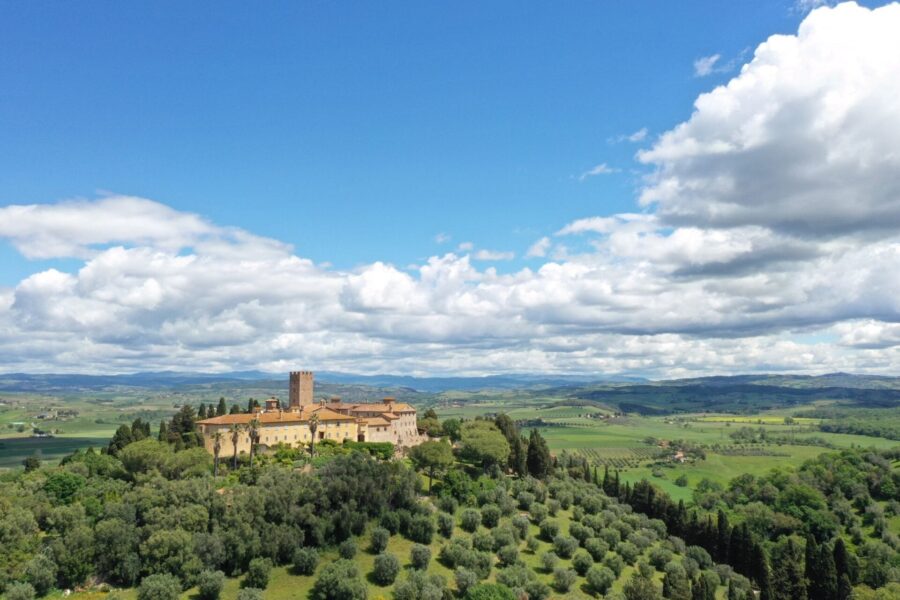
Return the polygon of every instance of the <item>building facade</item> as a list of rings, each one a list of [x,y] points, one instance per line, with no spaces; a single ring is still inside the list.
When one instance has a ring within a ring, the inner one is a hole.
[[[251,444],[251,431],[255,428],[259,435],[257,449],[264,452],[282,443],[292,447],[305,447],[313,440],[312,423],[316,424],[315,441],[330,440],[340,443],[346,440],[370,442],[390,442],[399,447],[409,447],[425,441],[426,437],[417,430],[417,410],[411,405],[388,398],[372,403],[345,403],[335,397],[328,401],[322,400],[317,403],[313,401],[314,382],[313,373],[309,371],[290,372],[289,387],[289,407],[284,411],[277,400],[271,399],[253,413],[229,414],[198,421],[198,427],[203,436],[206,449],[212,453],[219,433],[220,455],[227,456],[235,452],[234,436],[237,437],[236,453],[249,453]]]

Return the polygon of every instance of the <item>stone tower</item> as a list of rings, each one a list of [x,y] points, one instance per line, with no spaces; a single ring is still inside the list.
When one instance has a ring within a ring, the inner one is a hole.
[[[313,404],[314,377],[312,371],[291,371],[290,376],[289,399],[290,408],[297,408]]]

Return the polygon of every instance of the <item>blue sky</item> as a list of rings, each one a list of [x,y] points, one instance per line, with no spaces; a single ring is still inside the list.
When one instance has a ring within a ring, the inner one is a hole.
[[[0,16],[0,371],[126,372],[167,369],[201,371],[318,369],[427,375],[539,372],[671,377],[768,371],[894,373],[900,363],[900,156],[900,4],[781,0],[727,2],[249,3],[3,3]]]
[[[403,266],[439,251],[433,238],[442,231],[458,242],[523,254],[535,235],[547,235],[578,217],[635,210],[635,191],[646,168],[633,162],[635,150],[690,115],[695,96],[734,74],[734,69],[696,78],[693,61],[717,53],[725,64],[772,34],[793,31],[803,16],[788,2],[734,2],[546,3],[325,3],[268,3],[262,7],[238,3],[9,3],[0,12],[0,90],[0,204],[45,203],[107,191],[147,197],[291,243],[300,254],[345,268],[381,259]],[[11,285],[27,270],[7,248],[0,277]],[[579,175],[603,162],[620,171],[579,181]],[[609,141],[644,128],[650,132],[642,144]]]

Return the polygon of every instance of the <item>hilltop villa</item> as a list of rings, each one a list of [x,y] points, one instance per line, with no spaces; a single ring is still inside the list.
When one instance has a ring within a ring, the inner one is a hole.
[[[417,430],[417,415],[415,407],[388,397],[377,403],[344,403],[338,398],[313,402],[314,378],[312,371],[290,372],[289,404],[287,409],[282,409],[278,400],[273,398],[265,401],[265,407],[256,409],[253,413],[232,414],[213,417],[197,422],[208,450],[212,452],[216,431],[222,434],[222,447],[231,450],[231,429],[234,424],[242,427],[237,448],[238,453],[250,452],[249,426],[254,420],[259,426],[258,450],[263,451],[282,443],[292,446],[304,446],[312,440],[311,421],[317,421],[316,440],[390,442],[399,447],[409,447],[421,443],[426,438]]]

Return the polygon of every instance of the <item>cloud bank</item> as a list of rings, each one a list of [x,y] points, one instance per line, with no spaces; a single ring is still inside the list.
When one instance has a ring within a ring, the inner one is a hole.
[[[851,4],[811,11],[794,36],[771,36],[732,80],[697,99],[694,113],[636,156],[653,170],[638,193],[643,212],[591,216],[558,226],[557,234],[533,240],[519,252],[533,265],[505,274],[475,261],[513,258],[510,252],[475,251],[470,243],[405,270],[379,261],[351,271],[332,269],[295,255],[289,245],[145,199],[121,196],[54,204],[0,207],[0,235],[27,258],[77,258],[81,266],[68,272],[46,268],[0,291],[0,363],[6,371],[122,372],[157,369],[228,370],[251,368],[278,371],[299,367],[353,371],[427,374],[522,372],[635,373],[658,376],[785,370],[801,372],[851,371],[893,373],[900,360],[900,107],[894,99],[900,96],[900,5],[870,10]]]

